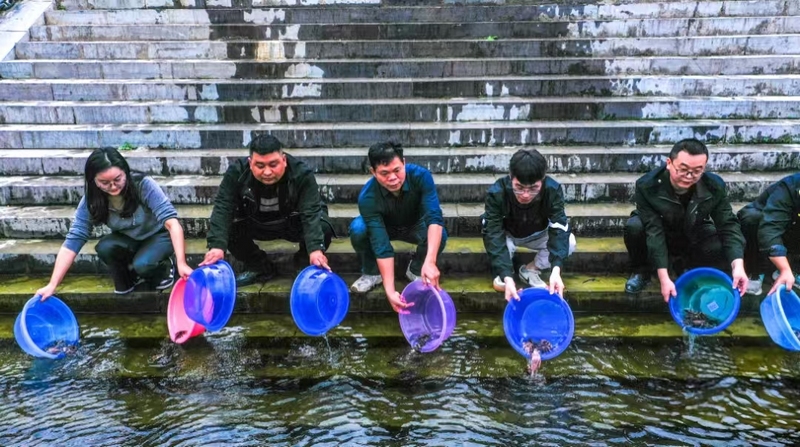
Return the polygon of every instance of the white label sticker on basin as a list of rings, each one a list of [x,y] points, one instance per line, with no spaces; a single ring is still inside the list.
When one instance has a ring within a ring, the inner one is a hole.
[[[719,305],[715,302],[717,301],[713,301],[707,305],[707,308],[710,312],[714,312],[719,309]]]

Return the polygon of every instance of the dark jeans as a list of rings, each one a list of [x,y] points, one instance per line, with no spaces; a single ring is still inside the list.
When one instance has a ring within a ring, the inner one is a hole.
[[[750,275],[756,275],[763,274],[773,271],[774,267],[768,259],[768,255],[766,251],[761,251],[758,239],[758,230],[763,216],[762,212],[749,205],[741,209],[737,215],[739,219],[741,228],[746,241],[744,257],[744,263],[745,271]],[[783,235],[783,242],[788,251],[797,253],[800,249],[800,226],[793,222]]]
[[[397,240],[417,244],[416,251],[412,259],[410,271],[419,277],[421,268],[427,254],[427,227],[423,222],[419,222],[415,225],[407,227],[386,227],[390,241]],[[376,275],[380,274],[370,240],[366,225],[360,215],[352,221],[349,229],[351,242],[361,262],[362,273],[366,275]],[[442,238],[438,252],[440,256],[446,246],[447,238],[447,232],[443,227]]]
[[[671,269],[675,274],[679,274],[688,269],[699,267],[711,267],[716,268],[726,273],[730,271],[730,266],[726,259],[722,246],[721,240],[713,223],[705,223],[695,227],[691,235],[672,233],[665,233],[666,242]],[[628,220],[624,229],[624,240],[628,253],[632,272],[648,274],[653,272],[654,267],[650,265],[646,241],[646,234],[643,221],[637,214],[633,214]]]
[[[95,248],[99,258],[107,265],[114,281],[117,290],[126,290],[134,286],[137,276],[149,280],[162,278],[158,275],[164,275],[166,267],[162,262],[175,253],[172,244],[168,231],[164,230],[142,241],[138,241],[120,233],[115,232],[101,238]]]
[[[299,254],[306,255],[307,251],[303,234],[302,224],[299,217],[270,222],[259,222],[249,217],[233,223],[229,238],[228,249],[233,256],[245,265],[245,270],[252,271],[265,271],[268,260],[268,256],[254,241],[286,240],[291,242],[300,244]],[[323,218],[321,224],[324,235],[324,244],[327,251],[332,239],[335,235],[332,226]]]

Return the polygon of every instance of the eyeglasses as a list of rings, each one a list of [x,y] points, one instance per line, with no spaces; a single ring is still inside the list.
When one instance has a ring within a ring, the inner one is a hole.
[[[514,194],[520,196],[526,194],[535,195],[539,193],[542,187],[541,183],[531,186],[512,185],[512,190]]]
[[[684,177],[691,178],[696,178],[700,176],[704,173],[704,168],[700,168],[692,170],[690,170],[683,168],[677,168],[675,171],[677,175]]]
[[[107,190],[114,186],[121,189],[125,186],[126,182],[126,177],[123,175],[111,181],[101,180],[95,179],[95,184],[101,189]]]

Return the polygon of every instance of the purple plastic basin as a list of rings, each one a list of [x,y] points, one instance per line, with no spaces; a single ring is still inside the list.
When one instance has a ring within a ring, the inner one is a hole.
[[[431,352],[438,348],[452,333],[456,323],[456,312],[454,304],[450,296],[443,290],[438,291],[433,287],[423,284],[421,280],[416,280],[408,285],[403,291],[402,295],[408,303],[415,303],[408,310],[409,314],[399,314],[399,321],[402,332],[410,345],[420,352]]]

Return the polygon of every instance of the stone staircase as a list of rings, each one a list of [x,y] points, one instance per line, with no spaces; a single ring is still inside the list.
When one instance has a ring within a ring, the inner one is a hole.
[[[132,167],[154,176],[177,206],[187,234],[190,265],[202,258],[212,201],[229,160],[242,155],[254,132],[271,132],[314,168],[340,236],[357,212],[355,200],[364,181],[366,146],[388,138],[404,143],[408,160],[434,171],[451,240],[441,262],[447,286],[461,310],[497,311],[505,302],[492,290],[479,230],[484,192],[507,168],[510,157],[519,147],[538,147],[548,160],[552,174],[565,186],[567,212],[580,243],[566,267],[568,295],[574,310],[664,310],[655,289],[636,300],[622,294],[627,258],[621,236],[636,178],[661,163],[673,142],[693,136],[710,143],[710,168],[725,177],[736,208],[754,198],[770,184],[800,166],[800,3],[788,0],[597,3],[575,0],[563,5],[534,0],[495,2],[480,0],[365,1],[223,0],[66,0],[55,4],[0,67],[0,273],[14,275],[0,291],[0,311],[14,312],[46,280],[82,192],[83,161],[93,147],[122,148]],[[166,296],[138,292],[124,299],[114,298],[92,244],[86,245],[60,293],[84,311],[154,311],[165,308]],[[286,311],[285,299],[294,272],[286,262],[297,247],[279,242],[262,244],[283,267],[283,278],[264,287],[245,287],[239,311]],[[345,237],[331,246],[332,263],[350,281],[358,264]],[[380,291],[354,298],[354,310],[388,311]]]

